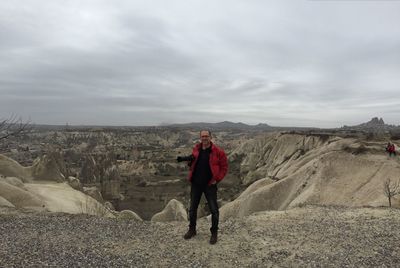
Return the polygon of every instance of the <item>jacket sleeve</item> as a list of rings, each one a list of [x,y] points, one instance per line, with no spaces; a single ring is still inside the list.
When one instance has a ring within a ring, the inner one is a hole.
[[[193,154],[190,155],[186,157],[189,159],[189,160],[187,164],[189,167],[192,167],[193,161],[194,163],[195,158]]]
[[[220,152],[219,163],[220,167],[220,171],[218,177],[216,179],[217,182],[220,182],[226,175],[228,171],[228,161],[225,153],[222,149]]]

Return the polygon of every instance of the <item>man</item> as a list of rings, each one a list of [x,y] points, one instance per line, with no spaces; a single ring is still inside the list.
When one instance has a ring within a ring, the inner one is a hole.
[[[190,219],[189,229],[184,236],[184,239],[189,239],[196,235],[197,210],[199,205],[202,194],[204,193],[206,199],[212,216],[212,220],[210,244],[215,244],[217,241],[218,231],[219,213],[217,201],[217,185],[226,175],[228,168],[227,158],[225,152],[220,148],[211,142],[211,132],[208,130],[202,130],[200,133],[200,143],[196,144],[192,151],[190,166],[189,178],[188,178],[191,183],[191,197],[189,213],[189,221]]]
[[[394,146],[393,142],[390,146],[389,151],[389,155],[390,157],[393,153],[393,156],[396,156],[395,144]]]
[[[393,155],[394,156],[396,155],[395,146],[395,145],[389,142],[388,143],[386,147],[386,151],[389,153],[389,157]]]

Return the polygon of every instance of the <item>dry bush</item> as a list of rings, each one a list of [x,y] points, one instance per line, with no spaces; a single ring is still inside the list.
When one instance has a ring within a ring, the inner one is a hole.
[[[363,154],[367,152],[368,150],[366,146],[362,144],[360,146],[356,147],[351,147],[348,145],[343,146],[342,149],[344,151],[348,153],[350,153],[356,155]]]
[[[391,201],[394,196],[400,193],[399,190],[400,185],[400,181],[398,179],[397,181],[392,183],[390,178],[389,178],[385,180],[383,184],[383,190],[385,195],[388,199],[389,207],[393,206]]]
[[[21,118],[17,118],[17,116],[13,115],[10,118],[6,119],[0,119],[0,140],[6,139],[12,136],[17,136],[24,133],[29,132],[32,128],[30,124],[30,121],[24,122]]]

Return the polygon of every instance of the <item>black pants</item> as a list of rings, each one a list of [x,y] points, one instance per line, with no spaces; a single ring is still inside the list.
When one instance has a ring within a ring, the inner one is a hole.
[[[212,227],[210,228],[211,232],[216,232],[218,229],[219,217],[219,213],[217,201],[217,185],[215,184],[208,186],[198,186],[192,183],[191,188],[191,199],[189,213],[189,217],[190,223],[189,227],[195,228],[197,219],[197,211],[200,201],[202,195],[204,192],[212,217]]]

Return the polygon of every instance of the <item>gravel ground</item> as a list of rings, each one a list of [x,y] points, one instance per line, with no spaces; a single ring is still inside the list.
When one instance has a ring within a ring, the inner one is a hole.
[[[182,237],[188,227],[186,222],[161,223],[141,222],[94,217],[84,215],[29,213],[12,213],[0,215],[0,267],[192,267],[382,267],[400,267],[400,210],[384,208],[365,208],[355,209],[332,207],[306,207],[286,211],[264,212],[240,219],[231,219],[220,224],[220,239],[216,245],[209,245],[209,223],[204,217],[198,221],[198,235],[186,242]]]

